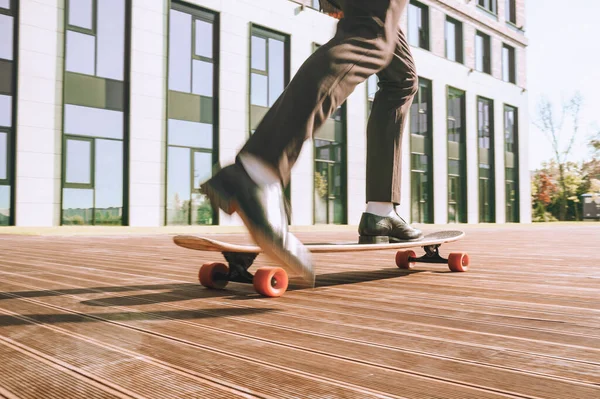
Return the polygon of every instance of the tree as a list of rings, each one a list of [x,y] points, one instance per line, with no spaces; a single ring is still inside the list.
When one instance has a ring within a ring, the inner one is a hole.
[[[559,115],[556,114],[553,103],[545,97],[541,99],[538,105],[538,120],[533,123],[544,133],[551,143],[554,155],[553,158],[558,167],[558,175],[557,180],[559,188],[559,220],[565,220],[567,215],[568,192],[567,183],[565,175],[567,161],[580,128],[580,114],[583,102],[582,96],[578,92],[563,105]],[[565,144],[564,137],[566,133],[568,136]]]

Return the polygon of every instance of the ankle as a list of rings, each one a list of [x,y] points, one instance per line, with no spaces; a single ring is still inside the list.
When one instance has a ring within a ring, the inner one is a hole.
[[[275,170],[267,163],[255,156],[247,153],[243,153],[238,156],[240,161],[246,172],[255,183],[261,186],[263,186],[281,183],[281,181]]]
[[[367,203],[366,212],[383,217],[388,217],[396,215],[395,209],[395,205],[391,202],[380,202],[370,201]]]

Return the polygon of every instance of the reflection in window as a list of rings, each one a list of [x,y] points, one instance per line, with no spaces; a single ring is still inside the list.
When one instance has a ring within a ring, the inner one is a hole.
[[[213,104],[216,92],[214,63],[216,51],[214,42],[216,29],[214,14],[179,4],[173,3],[170,12],[169,43],[169,80],[167,172],[167,200],[166,223],[172,225],[217,224],[217,211],[213,210],[207,198],[199,192],[200,185],[212,176],[213,165],[216,157],[216,147]],[[192,103],[199,106],[190,107]],[[183,113],[181,109],[190,110]]]
[[[451,18],[447,16],[446,25],[446,56],[449,60],[461,63],[463,63],[463,42],[462,23]]]
[[[72,26],[86,29],[91,30],[93,29],[93,6],[94,0],[73,0],[69,2],[68,13],[68,24]]]
[[[516,76],[515,53],[515,49],[512,47],[504,44],[502,48],[502,76],[503,80],[507,82],[516,83]]]
[[[124,164],[126,164],[123,141],[126,137],[126,89],[124,80],[126,59],[125,55],[126,41],[125,29],[126,11],[126,0],[67,0],[68,20],[65,42],[66,52],[64,93],[65,101],[63,119],[64,150],[63,155],[64,172],[63,183],[62,224],[119,225],[126,223],[124,203],[126,196],[123,189]]]
[[[432,117],[431,110],[431,82],[425,79],[419,78],[419,89],[411,106],[410,113],[411,167],[411,213],[413,222],[426,223],[433,223],[433,216],[432,141],[431,119]]]
[[[476,66],[476,70],[482,72],[486,73],[491,74],[491,47],[490,36],[477,31],[476,36],[475,61]]]
[[[9,61],[13,59],[13,17],[8,15],[0,14],[0,59],[9,60]]]
[[[517,109],[511,106],[505,105],[504,110],[505,149],[505,171],[506,203],[506,222],[519,222],[519,185],[518,138],[518,116]]]
[[[271,107],[282,93],[287,82],[287,48],[289,41],[289,37],[272,31],[253,26],[250,43],[251,48],[250,77],[250,132],[252,133],[258,125],[266,113],[269,107]]]
[[[479,97],[477,100],[478,113],[477,117],[478,129],[479,175],[479,212],[480,222],[488,222],[493,223],[495,220],[495,215],[494,194],[495,190],[494,173],[494,141],[493,122],[492,118],[493,112],[493,104],[492,100]]]
[[[92,154],[92,140],[75,140],[71,139],[66,141],[66,182],[74,184],[92,184],[91,176]]]
[[[408,7],[408,42],[413,46],[429,50],[429,8],[421,3],[411,0],[411,1]]]
[[[12,97],[8,95],[0,95],[0,126],[5,127],[10,127],[12,124]]]
[[[466,131],[465,108],[465,92],[450,88],[448,91],[447,129],[448,145],[448,223],[467,223],[467,200],[466,159]]]

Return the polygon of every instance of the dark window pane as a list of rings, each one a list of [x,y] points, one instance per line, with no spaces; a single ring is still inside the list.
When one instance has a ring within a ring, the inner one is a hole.
[[[123,139],[123,112],[116,111],[65,104],[65,121],[64,132],[68,134],[108,138]]]
[[[191,90],[192,28],[192,19],[191,15],[175,10],[170,10],[169,45],[169,89],[189,93]]]
[[[284,43],[281,41],[273,39],[269,39],[269,61],[268,59],[269,67],[269,106],[272,106],[283,91],[285,82],[284,71],[285,67],[284,64]]]
[[[93,29],[93,0],[68,0],[68,21],[69,25],[76,26],[86,29]],[[101,3],[107,0],[100,0],[99,3]]]
[[[5,95],[0,95],[0,126],[7,127],[11,127],[12,123],[12,97]]]
[[[95,189],[95,206],[96,214],[95,225],[101,224],[120,225],[123,205],[123,145],[122,141],[112,140],[95,140],[95,179],[94,183]]]
[[[66,183],[83,184],[91,184],[91,166],[92,146],[90,141],[76,140],[70,139],[66,141]]]
[[[68,71],[91,75],[94,75],[95,67],[95,54],[96,50],[95,45],[95,40],[94,36],[72,31],[67,31],[66,36],[66,70]]]
[[[208,62],[197,60],[193,60],[193,78],[192,93],[209,97],[213,97],[213,64]]]
[[[0,180],[6,180],[8,177],[7,171],[8,153],[8,134],[4,132],[0,132]]]
[[[266,71],[266,39],[256,36],[252,36],[251,41],[251,68],[257,70]]]
[[[174,145],[191,147],[212,149],[213,145],[213,126],[209,124],[186,121],[181,120],[169,119],[168,122],[168,140],[170,145]]]
[[[125,29],[125,0],[101,0],[97,2],[98,6],[97,49],[97,69],[96,74],[101,77],[123,81],[124,59]]]
[[[8,16],[1,14],[0,15],[0,59],[13,60],[13,17]]]
[[[10,210],[10,200],[11,186],[6,186],[0,185],[0,226],[9,226]]]
[[[93,212],[94,190],[90,189],[63,189],[63,225],[91,225],[93,221]]]
[[[194,154],[194,184],[193,189],[199,189],[201,184],[208,180],[212,175],[212,153],[196,152]]]
[[[208,22],[200,20],[195,20],[195,54],[202,57],[212,58],[213,54],[213,25]]]
[[[268,100],[267,87],[268,85],[267,76],[251,73],[251,104],[266,107],[268,107]]]
[[[167,224],[189,224],[189,213],[191,194],[191,167],[190,150],[186,148],[169,147],[168,152],[167,179],[168,177],[167,192]]]

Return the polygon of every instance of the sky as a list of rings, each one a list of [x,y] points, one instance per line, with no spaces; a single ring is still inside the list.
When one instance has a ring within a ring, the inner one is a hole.
[[[525,33],[529,41],[527,52],[527,88],[529,92],[529,117],[530,121],[529,140],[529,168],[534,171],[542,162],[551,159],[553,154],[549,140],[532,123],[537,117],[537,107],[541,96],[547,96],[555,105],[558,111],[563,99],[569,99],[577,90],[581,93],[584,101],[581,116],[582,120],[580,133],[570,156],[570,161],[579,161],[592,158],[587,144],[591,134],[600,130],[600,25],[597,20],[600,13],[600,0],[526,0],[526,16]]]

